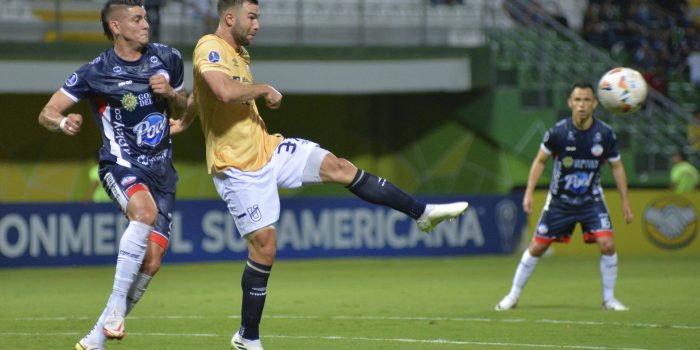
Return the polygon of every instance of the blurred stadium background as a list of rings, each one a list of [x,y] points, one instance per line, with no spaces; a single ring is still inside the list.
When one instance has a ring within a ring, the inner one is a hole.
[[[270,131],[314,140],[330,150],[424,198],[467,198],[474,205],[461,221],[443,225],[434,236],[419,236],[410,222],[387,211],[361,205],[341,187],[313,187],[283,192],[283,206],[289,209],[281,224],[281,258],[505,255],[508,273],[500,276],[504,292],[534,217],[527,221],[520,209],[521,191],[544,131],[558,119],[569,116],[566,101],[572,82],[583,80],[595,83],[608,69],[625,64],[644,73],[652,89],[644,110],[627,117],[614,117],[600,108],[595,113],[617,131],[629,180],[636,221],[627,227],[620,220],[619,203],[608,168],[602,174],[622,256],[656,257],[699,256],[700,240],[696,240],[700,199],[697,192],[679,197],[668,190],[671,154],[680,149],[699,167],[700,82],[692,79],[700,52],[700,0],[630,0],[626,1],[530,0],[261,0],[262,28],[251,48],[253,77],[276,87],[286,96],[281,109],[274,112],[259,106]],[[0,104],[3,116],[0,131],[0,269],[29,266],[111,265],[123,220],[110,204],[86,204],[89,188],[88,172],[101,141],[87,104],[81,101],[76,110],[87,119],[82,133],[73,139],[44,130],[36,121],[41,108],[72,72],[110,46],[102,34],[98,16],[103,0],[0,0]],[[174,241],[165,263],[241,259],[245,253],[205,170],[203,139],[197,121],[187,132],[174,138],[175,164],[180,176]],[[206,0],[160,0],[159,41],[180,49],[186,62],[186,73],[191,72],[191,53],[196,40],[214,26],[212,5]],[[556,247],[556,255],[597,255],[597,250],[574,241],[569,247]],[[541,208],[550,170],[541,179],[536,205]],[[186,87],[191,89],[191,75],[185,75]]]

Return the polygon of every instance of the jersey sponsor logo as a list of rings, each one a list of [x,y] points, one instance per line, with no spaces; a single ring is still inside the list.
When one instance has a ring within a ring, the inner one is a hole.
[[[568,131],[567,136],[567,140],[570,141],[575,141],[575,139],[574,135],[572,131]]]
[[[126,80],[128,81],[124,81],[117,84],[119,88],[120,87],[121,87],[133,84],[133,81],[131,80]]]
[[[565,176],[564,179],[565,182],[564,189],[572,192],[576,194],[582,194],[586,192],[590,185],[594,176],[592,172],[591,173],[583,172],[577,172]]]
[[[593,142],[599,143],[602,142],[602,136],[600,132],[596,132],[593,139]]]
[[[248,208],[247,207],[247,212],[250,217],[252,221],[256,222],[260,221],[262,217],[261,212],[258,205],[257,204],[253,206]]]
[[[570,168],[572,167],[574,163],[574,159],[570,156],[567,156],[562,159],[562,165],[566,168]]]
[[[549,140],[550,136],[550,132],[549,131],[545,132],[545,133],[543,137],[543,142],[545,143]]]
[[[596,157],[598,157],[602,155],[603,151],[603,146],[599,144],[594,144],[591,149],[591,153]]]
[[[648,204],[643,215],[643,227],[647,237],[653,244],[661,248],[673,250],[684,248],[690,244],[696,238],[699,221],[697,208],[694,207],[693,203],[681,196],[673,195],[655,199]]]
[[[91,60],[90,64],[94,64],[93,65],[101,61],[102,60],[101,56],[96,57],[92,62]]]
[[[566,146],[565,149],[567,151],[572,152],[576,151],[577,148],[574,146]]]
[[[123,74],[124,72],[121,66],[114,66],[112,69],[113,73],[119,75],[119,74]]]
[[[134,111],[138,105],[139,102],[137,97],[133,94],[132,93],[128,93],[122,97],[121,102],[123,108],[130,112]]]
[[[71,87],[76,85],[79,79],[77,73],[74,72],[65,82],[66,86]]]
[[[136,137],[136,142],[138,146],[147,145],[153,147],[157,146],[164,136],[166,127],[168,124],[168,118],[160,113],[152,113],[147,116],[141,122],[134,126],[133,130]]]
[[[208,55],[208,60],[212,63],[216,63],[220,61],[220,54],[216,51],[210,51],[210,53]]]
[[[596,159],[575,159],[573,164],[574,168],[579,169],[597,169],[599,165],[599,161]]]
[[[142,164],[146,166],[148,166],[155,163],[159,163],[168,158],[168,151],[167,149],[165,150],[160,152],[154,155],[150,156],[144,155],[140,155],[137,157],[137,161]]]

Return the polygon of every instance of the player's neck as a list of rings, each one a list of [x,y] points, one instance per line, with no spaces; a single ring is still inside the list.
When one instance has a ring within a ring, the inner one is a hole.
[[[241,45],[237,44],[232,35],[223,30],[219,29],[213,34],[216,36],[222,39],[230,45],[236,52],[240,52],[241,50]]]
[[[131,62],[139,60],[142,56],[144,47],[138,46],[140,47],[133,47],[127,43],[121,42],[116,42],[113,48],[118,57],[123,60]]]
[[[592,126],[593,122],[593,118],[594,117],[591,116],[584,118],[579,118],[573,117],[572,120],[573,124],[577,129],[582,130],[586,130],[590,128]]]

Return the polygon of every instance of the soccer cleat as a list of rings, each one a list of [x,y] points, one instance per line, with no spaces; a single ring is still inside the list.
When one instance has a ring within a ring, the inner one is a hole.
[[[469,204],[466,202],[453,202],[455,203],[441,204],[429,204],[427,205],[424,213],[416,221],[418,228],[427,233],[433,231],[436,226],[441,222],[445,220],[452,220],[458,216],[463,214],[467,209]]]
[[[607,301],[603,302],[603,306],[602,304],[604,310],[613,311],[627,311],[630,309],[627,307],[618,300],[614,298]]]
[[[87,344],[84,339],[82,339],[75,345],[74,350],[104,350],[104,348],[103,347],[99,345]]]
[[[232,336],[231,342],[231,348],[234,350],[263,350],[263,349],[260,339],[254,340],[249,340],[242,337],[238,331]]]
[[[123,316],[118,312],[116,308],[113,308],[106,317],[104,321],[103,328],[103,332],[107,339],[122,339],[125,335],[125,321]]]
[[[503,311],[510,310],[516,308],[518,300],[519,299],[512,298],[508,295],[507,295],[493,308],[497,311]]]

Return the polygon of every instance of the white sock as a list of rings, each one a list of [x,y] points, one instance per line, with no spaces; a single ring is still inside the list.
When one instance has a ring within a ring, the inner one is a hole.
[[[139,273],[131,287],[127,296],[127,303],[126,314],[128,315],[131,311],[135,305],[141,298],[145,292],[152,278],[152,276],[143,273]]]
[[[104,320],[109,310],[109,307],[105,307],[101,315],[96,323],[88,334],[83,338],[87,344],[96,345],[104,345],[106,338],[103,332]]]
[[[617,254],[615,253],[610,256],[605,255],[601,255],[600,264],[600,268],[602,280],[603,290],[603,301],[606,301],[614,299],[614,291],[616,283],[617,275],[617,267],[618,263]]]
[[[522,256],[514,277],[512,287],[509,293],[509,297],[513,299],[518,299],[520,295],[522,290],[526,284],[535,268],[539,260],[539,257],[535,257],[530,254],[528,249],[526,249]]]
[[[136,278],[144,258],[146,251],[148,236],[154,227],[135,221],[131,221],[127,227],[120,241],[113,287],[112,293],[108,302],[108,307],[115,308],[122,313],[126,314],[126,298],[129,291]]]

